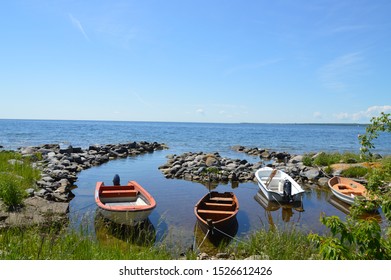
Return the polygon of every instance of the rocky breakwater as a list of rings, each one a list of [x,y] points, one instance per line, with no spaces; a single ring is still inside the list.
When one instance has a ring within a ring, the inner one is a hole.
[[[77,179],[77,174],[81,171],[104,163],[110,160],[149,153],[159,150],[166,149],[167,145],[154,142],[152,143],[142,141],[122,144],[92,145],[86,149],[70,146],[66,148],[62,148],[57,144],[47,144],[40,146],[32,146],[20,148],[17,151],[23,156],[35,158],[33,167],[41,171],[41,179],[37,181],[35,186],[27,190],[29,196],[24,202],[24,209],[15,213],[11,213],[4,211],[0,200],[0,226],[25,225],[41,223],[49,217],[58,216],[64,216],[68,211],[69,207],[69,203],[74,196],[72,190]]]
[[[181,155],[169,155],[167,163],[159,167],[159,168],[163,173],[166,178],[177,178],[192,181],[207,182],[211,181],[218,182],[239,181],[238,182],[254,181],[254,171],[261,167],[263,163],[261,162],[253,164],[245,160],[222,157],[219,153],[188,152]]]
[[[314,167],[306,166],[303,162],[303,155],[294,155],[284,152],[279,152],[257,149],[257,152],[249,153],[249,155],[261,158],[259,162],[252,163],[244,159],[235,159],[222,157],[217,153],[190,152],[179,155],[169,155],[166,163],[159,168],[166,178],[174,178],[200,182],[215,182],[219,183],[236,182],[244,182],[255,181],[255,171],[264,166],[280,169],[287,173],[295,180],[300,183],[313,183],[326,187],[329,176],[336,175],[342,170],[334,170],[334,174],[326,174],[321,167]],[[253,152],[255,148],[244,148],[241,152],[247,150]],[[316,153],[313,157],[319,156]]]

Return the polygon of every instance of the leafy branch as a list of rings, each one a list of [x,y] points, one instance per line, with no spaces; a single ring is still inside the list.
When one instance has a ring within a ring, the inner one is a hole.
[[[358,136],[361,146],[360,150],[362,157],[366,158],[368,157],[372,157],[372,154],[370,150],[375,148],[373,141],[375,139],[379,136],[379,132],[391,132],[391,114],[387,114],[383,112],[381,112],[380,116],[376,117],[373,117],[370,122],[371,122],[366,128],[366,133]]]

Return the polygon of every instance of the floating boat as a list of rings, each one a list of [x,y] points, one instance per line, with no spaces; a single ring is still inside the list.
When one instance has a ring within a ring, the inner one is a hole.
[[[353,204],[356,197],[363,200],[369,200],[366,187],[363,185],[351,179],[343,177],[335,176],[328,180],[328,184],[333,194],[341,200],[351,205]]]
[[[216,240],[220,239],[225,236],[232,236],[236,234],[238,225],[236,217],[239,209],[239,205],[237,197],[235,196],[233,192],[227,192],[221,193],[213,191],[201,198],[194,208],[194,212],[197,218],[197,222],[199,227],[209,238],[211,240],[215,239]]]
[[[107,219],[119,224],[129,225],[132,226],[145,221],[156,206],[156,201],[150,194],[135,181],[131,181],[126,185],[105,186],[103,182],[97,182],[95,192],[95,201],[100,210],[102,215]]]
[[[274,169],[269,167],[264,167],[259,169],[255,172],[255,176],[257,180],[260,189],[269,201],[270,200],[281,202],[292,202],[301,200],[302,195],[305,191],[300,185],[287,174],[281,170]]]

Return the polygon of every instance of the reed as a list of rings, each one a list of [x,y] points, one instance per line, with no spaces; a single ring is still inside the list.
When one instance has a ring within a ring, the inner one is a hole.
[[[236,255],[240,258],[244,258],[247,256],[256,255],[263,259],[278,260],[300,260],[315,259],[319,258],[315,246],[309,242],[306,234],[298,230],[293,226],[288,226],[286,229],[272,228],[268,230],[262,229],[252,234],[246,242],[240,243],[234,249]]]
[[[130,243],[125,246],[119,243],[112,243],[108,246],[99,242],[96,238],[83,232],[83,230],[58,233],[57,230],[44,230],[36,228],[26,229],[15,228],[0,231],[0,259],[7,260],[123,260],[127,259],[136,260],[140,260],[157,259],[162,260],[171,258],[168,252],[163,248],[151,246],[142,246]]]

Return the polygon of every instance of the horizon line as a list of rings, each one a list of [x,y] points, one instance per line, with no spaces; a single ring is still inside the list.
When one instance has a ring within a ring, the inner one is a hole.
[[[346,122],[340,122],[342,123],[336,122],[217,122],[209,121],[211,122],[189,121],[152,121],[130,120],[105,120],[83,119],[37,119],[31,118],[33,119],[19,118],[21,119],[15,118],[0,118],[0,120],[4,120],[27,121],[80,121],[93,122],[128,122],[151,123],[177,123],[210,124],[273,124],[277,125],[281,124],[281,125],[285,124],[296,125],[367,125],[370,123]]]

